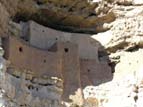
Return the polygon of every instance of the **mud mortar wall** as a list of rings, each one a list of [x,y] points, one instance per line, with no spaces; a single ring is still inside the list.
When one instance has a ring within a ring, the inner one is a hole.
[[[16,39],[16,37],[12,37],[10,36],[9,38],[5,39],[3,46],[7,46],[4,48],[9,51],[7,52],[6,53],[6,58],[10,60],[11,64],[11,66],[16,68],[19,69],[26,69],[32,71],[37,75],[39,76],[46,75],[50,77],[54,76],[56,77],[60,77],[61,79],[61,56],[58,55],[58,52],[51,52],[44,50],[46,51],[39,50],[35,48],[32,48],[32,47],[25,44],[20,41],[21,40]],[[30,57],[30,61],[29,59]],[[52,60],[52,64],[51,62]]]

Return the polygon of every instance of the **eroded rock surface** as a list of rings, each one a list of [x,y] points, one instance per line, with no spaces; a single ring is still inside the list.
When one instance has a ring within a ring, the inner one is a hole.
[[[112,23],[113,25],[113,27],[111,27],[110,31],[108,31],[104,33],[100,33],[97,35],[93,36],[93,38],[95,38],[100,41],[101,41],[101,42],[108,51],[112,52],[116,52],[118,50],[133,50],[139,47],[143,47],[143,40],[142,27],[143,29],[142,22],[142,16],[138,16],[136,17],[137,16],[130,18],[118,19],[114,22]],[[107,40],[104,40],[102,39],[107,38]],[[105,37],[106,36],[108,37]]]
[[[142,87],[143,83],[143,78],[142,71],[143,73],[143,68],[142,66],[143,62],[141,58],[143,55],[143,51],[141,48],[139,51],[135,52],[121,52],[120,55],[120,62],[116,65],[115,70],[114,76],[112,81],[98,86],[97,87],[91,86],[89,86],[84,89],[84,93],[85,97],[90,97],[95,98],[97,99],[99,103],[99,107],[113,107],[119,105],[122,107],[141,107],[142,105],[141,99],[142,101],[143,99],[142,94],[143,92]]]
[[[1,0],[0,2],[4,5],[7,11],[14,21],[18,22],[20,21],[24,21],[33,20],[43,25],[52,27],[58,29],[73,32],[77,32],[96,33],[98,32],[107,30],[109,28],[104,27],[103,24],[105,23],[109,23],[115,20],[115,16],[111,9],[113,6],[112,2],[108,1],[100,1],[93,2],[86,0],[80,0],[76,1],[68,0],[69,1],[65,0],[60,1],[56,0],[21,0],[14,0],[16,1],[8,0]]]

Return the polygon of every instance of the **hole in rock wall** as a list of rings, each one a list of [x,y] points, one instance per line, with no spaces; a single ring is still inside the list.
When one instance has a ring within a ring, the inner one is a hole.
[[[45,3],[39,0],[37,0],[36,3],[38,5],[43,5]]]
[[[129,48],[125,51],[129,52],[133,52],[138,51],[140,47],[137,45],[136,46]]]
[[[43,61],[45,64],[47,62],[45,58]]]
[[[114,62],[109,62],[108,64],[111,68],[111,72],[114,73],[115,73],[115,69],[116,63]]]
[[[40,89],[36,88],[36,92],[37,91]]]
[[[67,48],[64,49],[65,53],[66,53],[70,50]]]
[[[31,85],[29,85],[28,88],[29,90],[33,90],[35,88]]]
[[[90,69],[88,69],[87,72],[90,73]]]
[[[19,47],[19,52],[23,52],[23,48],[21,47]]]

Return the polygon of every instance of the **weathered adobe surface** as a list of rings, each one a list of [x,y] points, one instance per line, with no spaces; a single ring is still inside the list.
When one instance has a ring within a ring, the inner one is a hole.
[[[96,85],[112,80],[112,74],[111,69],[108,65],[107,60],[101,60],[100,55],[104,50],[98,49],[102,46],[95,40],[91,39],[90,35],[72,33],[68,33],[54,30],[40,25],[31,21],[27,23],[22,23],[22,26],[28,27],[27,31],[21,28],[19,32],[25,31],[25,33],[18,33],[14,31],[10,33],[15,34],[15,35],[4,38],[3,42],[3,46],[5,51],[5,58],[11,62],[7,72],[15,77],[21,78],[21,73],[26,75],[25,79],[32,82],[33,85],[34,78],[43,79],[45,80],[44,83],[38,82],[41,80],[37,80],[36,84],[41,84],[46,87],[55,86],[63,90],[63,93],[58,93],[61,98],[57,97],[57,99],[65,102],[69,102],[73,101],[74,104],[81,105],[84,98],[81,91],[88,85]],[[60,87],[57,82],[53,84],[48,81],[46,82],[45,76],[49,78],[54,77],[61,79],[63,83],[60,81]],[[15,94],[8,96],[13,98],[13,97],[17,100],[18,91],[13,90],[9,90],[15,92]],[[52,97],[46,100],[52,100],[54,96],[50,96]],[[26,106],[29,104],[25,102]],[[30,100],[27,96],[26,99]],[[21,39],[27,40],[25,41]],[[12,87],[16,87],[15,85]],[[36,92],[39,93],[39,91]]]

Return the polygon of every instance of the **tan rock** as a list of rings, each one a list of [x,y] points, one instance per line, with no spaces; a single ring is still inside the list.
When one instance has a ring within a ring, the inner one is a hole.
[[[141,0],[134,0],[132,1],[134,5],[142,5],[143,3],[143,1]]]

